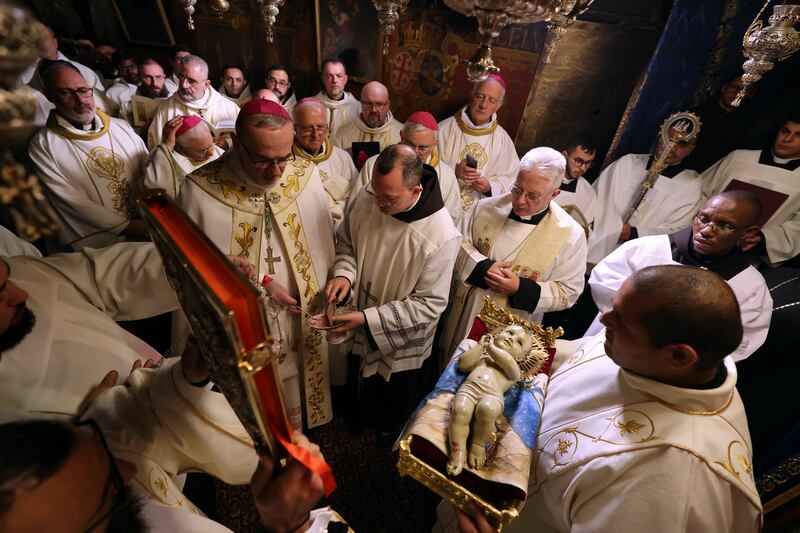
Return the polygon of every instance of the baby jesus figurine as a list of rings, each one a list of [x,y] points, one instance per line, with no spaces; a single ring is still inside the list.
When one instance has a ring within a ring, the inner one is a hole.
[[[467,439],[470,434],[470,423],[474,420],[471,442],[467,459],[470,468],[481,469],[486,465],[486,445],[490,440],[497,421],[504,409],[503,394],[520,379],[522,374],[520,364],[526,362],[534,346],[533,335],[520,325],[509,325],[493,336],[484,335],[475,346],[461,355],[458,365],[460,371],[469,374],[454,396],[449,429],[450,458],[447,464],[447,473],[455,478],[464,468]]]

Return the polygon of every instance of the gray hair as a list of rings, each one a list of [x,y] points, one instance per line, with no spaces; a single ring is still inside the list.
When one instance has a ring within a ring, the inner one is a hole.
[[[297,121],[297,116],[299,111],[307,107],[314,107],[324,112],[327,111],[325,107],[322,103],[315,99],[305,99],[295,105],[292,112],[292,116],[295,122]]]
[[[421,124],[411,121],[406,121],[400,133],[408,133],[424,131],[432,131],[434,134],[434,138],[438,139],[438,130],[433,130]]]
[[[387,175],[396,167],[402,167],[402,181],[404,186],[411,188],[420,184],[423,170],[423,164],[417,153],[411,148],[402,144],[395,144],[387,147],[380,154],[376,160],[373,170],[382,175]]]
[[[277,115],[263,114],[244,115],[241,112],[236,119],[235,128],[236,135],[241,138],[243,128],[246,126],[258,128],[266,128],[272,130],[277,130],[283,128],[285,124],[293,122],[291,120]]]
[[[566,160],[562,154],[553,148],[547,147],[536,147],[527,152],[523,157],[519,164],[518,173],[535,171],[547,178],[550,182],[551,188],[554,189],[560,185],[566,170]]]
[[[195,55],[187,55],[179,60],[180,65],[198,64],[201,68],[201,72],[203,75],[204,79],[199,81],[204,81],[208,79],[209,68],[207,62],[200,57]]]

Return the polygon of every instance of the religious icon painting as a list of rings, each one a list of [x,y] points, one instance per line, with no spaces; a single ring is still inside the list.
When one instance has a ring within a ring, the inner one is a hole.
[[[359,82],[366,82],[377,78],[377,74],[380,70],[381,53],[379,44],[380,30],[375,9],[369,0],[315,0],[318,70],[325,58],[336,57],[342,60],[345,65],[350,79]]]

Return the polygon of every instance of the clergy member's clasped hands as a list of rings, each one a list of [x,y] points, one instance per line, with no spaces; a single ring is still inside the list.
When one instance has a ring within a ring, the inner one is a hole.
[[[485,282],[489,288],[496,293],[506,295],[515,295],[519,289],[520,283],[519,277],[510,270],[512,263],[504,261],[497,261],[487,271],[484,277]]]

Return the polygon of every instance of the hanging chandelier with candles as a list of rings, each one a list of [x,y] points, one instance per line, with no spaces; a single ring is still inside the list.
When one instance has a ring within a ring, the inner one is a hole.
[[[280,9],[283,5],[285,0],[256,0],[266,28],[266,38],[269,43],[274,42],[274,27]],[[189,30],[194,30],[195,26],[193,16],[196,10],[197,0],[177,0],[187,16],[187,22]],[[210,9],[222,19],[230,10],[231,6],[229,0],[212,0],[210,3]]]

